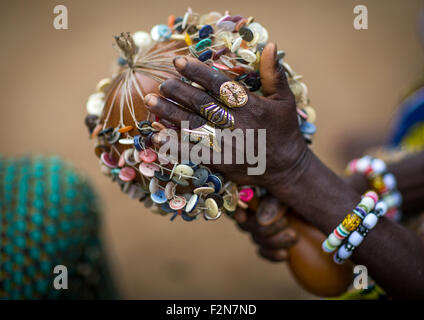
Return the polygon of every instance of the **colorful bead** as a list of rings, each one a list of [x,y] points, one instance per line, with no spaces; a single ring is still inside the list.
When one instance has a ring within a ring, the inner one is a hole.
[[[368,212],[374,207],[374,202],[372,198],[368,197],[364,197],[361,201],[359,205],[357,205],[363,208]]]
[[[363,220],[356,230],[351,233],[348,238],[345,244],[342,245],[334,256],[334,261],[339,264],[343,263],[347,259],[350,257],[353,252],[363,241],[371,229],[375,227],[380,217],[386,214],[387,209],[387,205],[382,201],[378,201],[375,207],[375,212],[370,212]]]
[[[190,182],[182,177],[180,177],[175,175],[172,177],[172,181],[179,185],[183,187],[188,187],[190,183],[188,183]]]
[[[158,204],[162,204],[166,202],[167,202],[167,197],[166,199],[165,192],[163,190],[159,189],[156,193],[152,193],[151,196],[151,198],[153,202]]]
[[[169,15],[168,18],[168,22],[167,24],[169,28],[172,28],[174,26],[175,22],[175,16],[173,15]]]
[[[215,200],[211,198],[207,198],[205,201],[206,210],[205,215],[206,218],[210,220],[215,219],[218,217],[219,209],[217,204]]]
[[[125,161],[126,164],[130,166],[134,166],[137,165],[140,161],[136,158],[134,157],[134,153],[132,149],[128,149],[123,152],[123,157]]]
[[[185,37],[184,39],[187,46],[191,46],[193,43],[191,39],[189,34],[187,33],[186,32]]]
[[[379,175],[386,171],[387,167],[385,163],[385,162],[380,159],[376,158],[374,158],[373,160],[372,158],[371,164],[372,174]]]
[[[157,159],[157,153],[150,149],[144,149],[144,150],[139,152],[139,156],[140,160],[145,162],[148,163],[152,163],[156,161]]]
[[[239,49],[237,53],[242,59],[250,63],[254,63],[256,60],[256,56],[251,50],[245,49]]]
[[[121,169],[119,173],[119,178],[123,181],[128,182],[134,180],[136,176],[136,173],[134,169],[130,167],[125,167]]]
[[[207,182],[211,182],[214,188],[214,192],[217,193],[219,193],[221,191],[222,187],[222,183],[220,179],[215,175],[209,175],[207,181]]]
[[[300,130],[302,133],[303,134],[311,135],[315,133],[316,131],[316,127],[313,123],[305,121],[300,125]]]
[[[133,143],[135,147],[138,151],[142,151],[144,148],[141,142],[141,135],[135,135],[133,139]],[[118,142],[122,143],[121,140]]]
[[[350,161],[346,170],[348,174],[357,173],[363,174],[367,177],[370,187],[378,192],[383,201],[387,204],[389,212],[393,207],[399,212],[395,216],[387,215],[394,219],[400,219],[401,213],[398,209],[402,202],[402,198],[400,194],[397,190],[396,180],[393,174],[387,172],[387,165],[380,159],[369,156],[364,156],[364,157]]]
[[[362,219],[366,216],[367,212],[364,208],[364,207],[357,206],[357,207],[352,211],[356,214]]]
[[[343,227],[350,233],[358,227],[361,221],[361,218],[357,215],[354,213],[349,213],[344,219],[342,222]]]
[[[118,162],[108,153],[107,152],[103,152],[101,155],[101,159],[103,163],[103,164],[109,168],[116,168],[118,166]]]
[[[340,263],[340,260],[345,260],[349,258],[352,254],[352,251],[349,251],[346,246],[347,245],[342,245],[339,249],[336,255],[334,256],[338,259],[334,260],[337,262],[335,263]]]
[[[133,126],[125,126],[119,129],[118,130],[119,133],[125,133],[131,131],[133,128]]]
[[[190,198],[188,202],[187,203],[185,211],[188,213],[194,212],[193,211],[197,205],[199,201],[200,197],[199,195],[195,194],[193,194]]]
[[[202,51],[211,45],[212,41],[211,39],[207,38],[208,39],[204,39],[197,43],[195,47],[196,51],[200,52],[201,51]]]
[[[202,52],[198,57],[199,60],[203,62],[204,62],[212,58],[213,52],[212,50],[205,50],[207,51]]]
[[[377,216],[380,217],[384,216],[387,212],[388,211],[388,207],[386,203],[383,201],[379,201],[375,207],[375,209],[374,211]]]
[[[342,241],[342,240],[338,238],[333,234],[333,233],[329,235],[328,239],[328,243],[333,247],[337,247],[341,245]]]
[[[336,246],[332,246],[329,242],[327,238],[322,244],[322,246],[321,246],[323,251],[329,253],[333,252],[337,247]]]
[[[364,238],[364,236],[360,234],[356,229],[349,237],[348,240],[350,243],[356,247],[360,245],[362,242]]]
[[[171,179],[170,175],[165,172],[157,171],[156,171],[154,175],[159,181],[163,182],[167,182],[171,180]]]
[[[202,195],[206,196],[207,195],[214,192],[214,188],[208,187],[201,187],[197,188],[193,190],[194,194]]]
[[[239,49],[241,44],[243,40],[241,37],[237,37],[239,38],[236,38],[233,42],[231,46],[231,52],[235,52]]]
[[[239,191],[240,200],[244,202],[248,202],[252,200],[254,196],[254,192],[252,188],[244,188]]]
[[[194,172],[194,170],[188,165],[180,164],[175,167],[174,172],[175,175],[185,177],[189,177],[193,176]]]
[[[152,163],[149,163],[143,162],[139,165],[139,169],[140,173],[146,177],[150,177],[150,178],[154,177],[154,172],[160,170],[158,166],[156,164]]]
[[[150,35],[154,42],[155,41],[160,41],[167,40],[171,37],[172,33],[170,28],[167,25],[161,24],[154,26],[151,31]]]
[[[150,180],[149,187],[149,192],[152,193],[156,193],[159,189],[159,183],[157,179],[153,178]],[[166,197],[166,192],[165,195]],[[156,172],[158,172],[157,170]]]
[[[144,31],[138,31],[133,34],[133,39],[135,44],[140,50],[144,50],[150,47],[153,42],[152,38],[151,38],[150,34]]]
[[[346,238],[355,230],[360,227],[363,220],[363,213],[361,209],[362,207],[365,211],[365,218],[370,210],[374,209],[374,198],[378,197],[374,192],[370,192],[365,193],[362,199],[360,204],[354,209],[354,211],[346,215],[342,222],[338,225],[322,244],[322,249],[327,252],[333,252],[342,242]]]
[[[91,115],[95,115],[99,117],[101,116],[104,106],[104,98],[105,96],[103,92],[97,92],[89,96],[86,107],[87,109],[87,113]]]
[[[362,223],[366,228],[370,230],[375,227],[376,223],[377,225],[378,217],[373,213],[369,213],[364,219]]]
[[[379,198],[377,193],[373,191],[367,191],[364,196],[363,199],[367,198],[371,198],[373,201],[372,207],[374,207],[376,203],[377,203]]]
[[[395,178],[393,174],[389,173],[385,173],[383,177],[383,181],[386,186],[386,188],[390,190],[394,190],[397,186],[396,178]]]
[[[169,206],[174,210],[179,210],[183,209],[187,202],[185,198],[180,196],[176,196],[169,202]]]
[[[382,176],[378,175],[370,179],[370,186],[380,194],[384,192],[385,192],[386,185],[385,184]]]
[[[199,37],[200,39],[204,39],[208,37],[209,37],[209,35],[213,33],[213,29],[211,25],[204,25],[199,31]]]

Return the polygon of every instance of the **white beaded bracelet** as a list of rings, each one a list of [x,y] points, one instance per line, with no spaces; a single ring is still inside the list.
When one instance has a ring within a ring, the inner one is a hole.
[[[362,243],[364,239],[367,235],[370,230],[374,228],[377,224],[379,219],[386,214],[388,208],[386,203],[380,200],[376,205],[374,211],[367,214],[357,229],[351,233],[344,244],[340,246],[333,258],[335,263],[341,264],[350,257],[355,249]]]

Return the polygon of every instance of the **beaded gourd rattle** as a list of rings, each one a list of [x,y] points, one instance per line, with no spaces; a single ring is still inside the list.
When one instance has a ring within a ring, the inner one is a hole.
[[[186,221],[192,221],[202,216],[207,220],[216,220],[224,213],[231,216],[238,206],[255,210],[259,198],[267,191],[258,186],[239,186],[202,164],[196,165],[190,162],[161,164],[166,155],[158,153],[161,142],[161,133],[169,128],[178,129],[172,124],[149,113],[144,104],[144,96],[150,93],[159,93],[158,86],[168,78],[177,78],[190,83],[179,75],[172,64],[175,56],[188,55],[196,58],[214,69],[224,73],[250,91],[260,95],[261,89],[259,66],[262,51],[268,41],[268,32],[262,25],[254,21],[253,17],[245,18],[241,16],[211,12],[201,16],[189,9],[182,17],[169,16],[168,23],[154,26],[150,33],[139,31],[133,34],[123,33],[115,38],[120,54],[118,61],[119,69],[112,79],[103,79],[97,84],[96,92],[89,97],[87,104],[88,114],[85,121],[89,129],[91,138],[95,140],[95,153],[100,159],[101,171],[119,184],[122,190],[132,198],[141,200],[151,211],[164,215],[170,215],[172,220],[179,216]],[[290,265],[295,278],[310,292],[325,296],[338,294],[345,290],[350,280],[351,270],[348,265],[336,266],[321,253],[320,246],[324,236],[317,230],[290,215],[290,221],[297,231],[300,239],[290,250]],[[284,61],[284,51],[278,51],[277,57],[280,64],[284,67],[290,88],[296,99],[299,127],[307,143],[311,143],[316,129],[314,123],[316,116],[314,109],[309,106],[308,91],[300,76]],[[199,87],[195,82],[190,84]]]
[[[160,131],[169,128],[176,129],[171,124],[156,118],[145,108],[143,100],[146,94],[157,91],[157,87],[168,78],[180,78],[173,65],[172,60],[177,55],[189,55],[226,74],[253,92],[260,94],[261,84],[258,70],[261,53],[268,39],[268,31],[251,17],[246,19],[238,15],[222,14],[216,12],[200,15],[189,9],[183,17],[169,16],[167,25],[161,24],[154,26],[149,33],[140,31],[133,34],[123,33],[115,38],[121,54],[118,60],[119,70],[112,80],[108,79],[101,80],[97,86],[97,92],[90,96],[87,103],[88,116],[85,121],[90,130],[91,137],[96,139],[95,151],[100,160],[102,172],[119,183],[123,191],[133,198],[137,198],[153,211],[164,215],[171,214],[171,221],[179,215],[186,221],[191,221],[201,216],[208,220],[216,220],[224,212],[230,215],[234,212],[237,206],[246,207],[253,197],[262,195],[265,191],[256,186],[237,186],[218,173],[211,172],[206,166],[189,163],[176,163],[163,165],[160,160],[165,156],[158,153],[160,142]],[[284,52],[279,50],[277,56],[286,71],[290,87],[296,99],[300,129],[309,144],[316,130],[314,124],[315,112],[308,104],[309,100],[306,86],[300,81],[301,76],[296,74],[287,63],[283,62]]]

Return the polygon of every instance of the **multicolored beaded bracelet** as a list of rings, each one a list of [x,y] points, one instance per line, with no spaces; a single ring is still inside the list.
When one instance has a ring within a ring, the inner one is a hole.
[[[350,161],[345,172],[349,175],[356,173],[364,175],[367,179],[370,187],[379,194],[381,201],[384,201],[388,207],[386,216],[390,219],[397,221],[399,221],[401,217],[400,207],[402,203],[402,197],[397,188],[397,184],[395,176],[391,173],[387,171],[387,165],[383,160],[366,155],[364,157]]]
[[[355,249],[361,244],[371,229],[375,227],[379,219],[387,213],[387,204],[383,201],[379,201],[376,205],[374,211],[369,213],[363,220],[356,230],[353,231],[342,246],[341,245],[333,258],[335,263],[340,264],[350,257]]]
[[[338,225],[328,237],[322,244],[322,249],[326,252],[330,253],[337,249],[348,236],[355,230],[356,230],[361,223],[370,211],[374,209],[374,207],[378,200],[378,195],[373,191],[367,191],[363,196],[360,202],[352,212],[346,215],[342,222]]]

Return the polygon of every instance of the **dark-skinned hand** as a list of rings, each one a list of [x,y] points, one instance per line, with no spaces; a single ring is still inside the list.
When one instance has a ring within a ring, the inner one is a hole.
[[[290,90],[284,70],[277,60],[275,44],[270,43],[264,49],[261,56],[260,71],[263,96],[248,92],[248,102],[244,107],[231,109],[235,119],[235,128],[245,129],[266,129],[266,171],[261,175],[247,175],[248,164],[235,164],[233,155],[233,164],[226,164],[217,166],[209,165],[212,169],[223,173],[230,180],[240,184],[259,184],[265,187],[273,186],[276,180],[289,184],[296,179],[298,169],[302,167],[301,163],[307,153],[308,148],[299,129],[294,96]],[[145,97],[145,105],[156,115],[177,125],[188,120],[191,128],[196,128],[206,123],[205,119],[200,116],[199,109],[201,105],[217,100],[213,97],[218,97],[221,84],[232,79],[223,73],[213,69],[196,59],[183,57],[175,57],[174,62],[177,71],[184,77],[202,86],[206,91],[200,89],[177,79],[166,80],[160,87],[161,96],[150,94]],[[192,111],[182,110],[177,103]],[[233,142],[233,151],[234,155],[237,147]]]
[[[249,209],[245,209],[238,207],[233,217],[242,231],[251,233],[252,241],[258,245],[258,253],[264,258],[270,261],[277,262],[287,261],[289,257],[288,248],[296,243],[298,236],[293,228],[291,228],[285,215],[288,210],[287,206],[283,205],[273,195],[269,194],[261,200],[256,212]],[[344,178],[347,183],[360,193],[366,191],[368,187],[366,183],[364,184],[362,180],[362,176]]]
[[[238,208],[233,217],[236,221],[242,230],[251,233],[252,239],[259,247],[258,252],[265,259],[275,262],[287,261],[289,255],[287,249],[291,246],[296,243],[297,237],[295,230],[290,227],[285,216],[287,208],[281,204],[276,198],[271,195],[267,195],[262,199],[256,212],[246,209]]]

